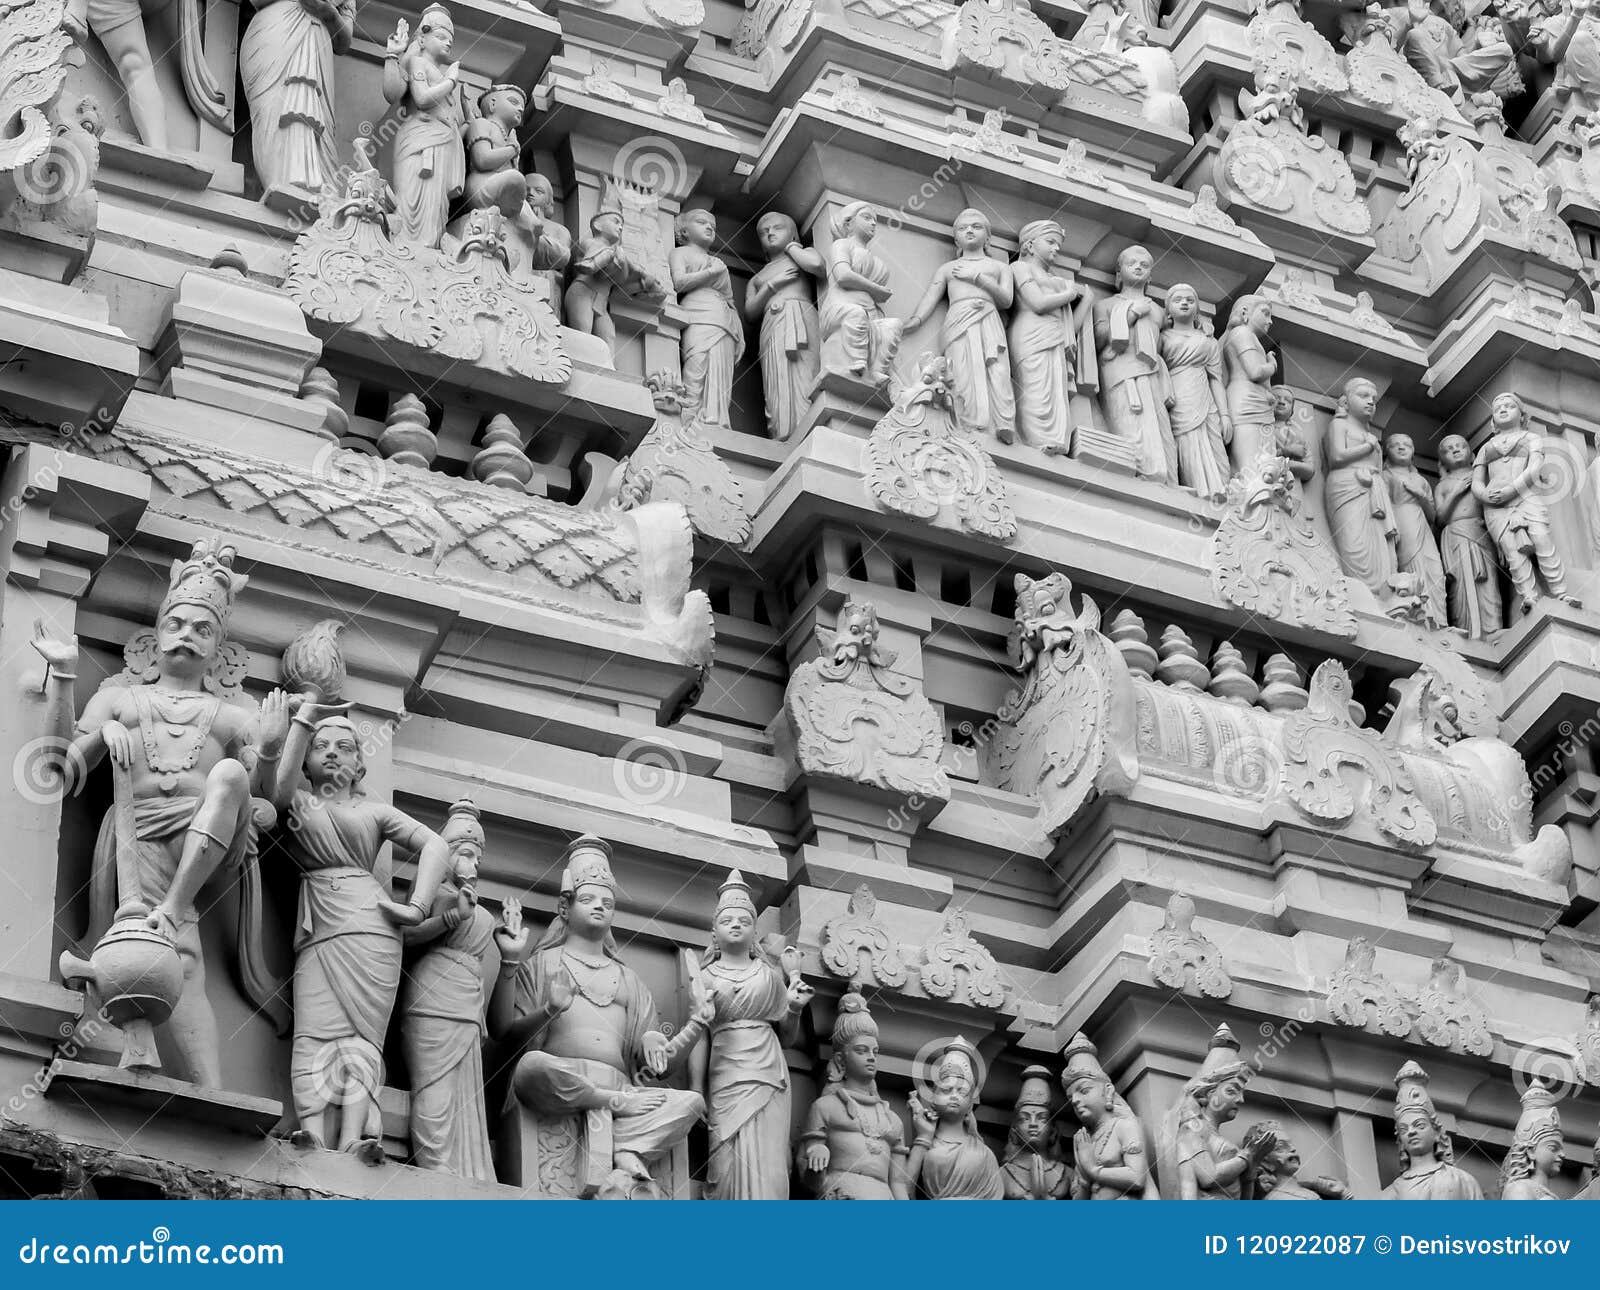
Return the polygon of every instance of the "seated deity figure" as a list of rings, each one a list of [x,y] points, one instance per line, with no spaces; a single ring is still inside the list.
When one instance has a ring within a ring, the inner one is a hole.
[[[1245,1174],[1273,1148],[1277,1140],[1271,1134],[1259,1134],[1245,1150],[1223,1138],[1220,1127],[1237,1117],[1252,1068],[1240,1058],[1238,1041],[1225,1023],[1217,1028],[1199,1072],[1187,1083],[1178,1101],[1164,1123],[1161,1148],[1163,1177],[1169,1179],[1178,1200],[1239,1200]]]
[[[835,215],[831,227],[833,238],[826,260],[826,287],[818,309],[822,340],[821,369],[873,384],[886,382],[904,329],[900,320],[886,317],[882,308],[893,295],[888,264],[870,249],[877,232],[877,213],[870,203],[858,201],[848,204]]]
[[[1483,1200],[1482,1188],[1472,1176],[1454,1164],[1453,1143],[1427,1091],[1428,1075],[1415,1061],[1408,1061],[1396,1075],[1397,1094],[1394,1116],[1402,1174],[1383,1192],[1382,1200]]]
[[[1568,592],[1563,564],[1552,532],[1541,483],[1544,455],[1540,438],[1529,426],[1526,410],[1518,395],[1508,391],[1496,395],[1491,404],[1492,436],[1479,448],[1475,461],[1472,491],[1483,507],[1484,519],[1509,573],[1521,613],[1530,613],[1540,596],[1540,583],[1552,596],[1574,606],[1580,602]]]
[[[308,697],[293,698],[278,689],[264,701],[261,720],[262,758],[277,770],[268,788],[270,800],[288,816],[283,845],[301,877],[293,981],[294,1033],[290,1064],[290,1083],[299,1124],[294,1140],[307,1147],[343,1149],[374,1165],[383,1162],[379,1098],[383,1083],[383,1047],[402,975],[402,927],[421,922],[440,887],[449,858],[441,837],[392,805],[367,796],[360,785],[366,772],[355,726],[345,715],[316,715],[321,706]],[[378,869],[385,842],[418,857],[417,878],[409,904],[396,903]]]
[[[1160,339],[1166,312],[1146,294],[1155,259],[1143,246],[1129,246],[1117,257],[1116,294],[1093,304],[1092,317],[1101,405],[1110,429],[1131,450],[1137,475],[1174,484],[1178,476],[1178,459],[1169,413],[1174,398],[1166,362],[1162,359]]]
[[[1013,304],[1014,285],[1010,266],[989,255],[990,223],[982,212],[971,209],[959,213],[952,229],[958,255],[942,264],[904,327],[907,333],[921,329],[941,301],[948,303],[940,334],[940,349],[950,364],[951,386],[957,420],[962,427],[977,433],[993,433],[1003,444],[1015,441],[1016,413],[1004,312]]]
[[[1260,1121],[1246,1130],[1242,1140],[1244,1151],[1252,1154],[1257,1140],[1271,1136],[1273,1144],[1247,1174],[1245,1197],[1261,1200],[1337,1200],[1351,1198],[1348,1189],[1338,1180],[1319,1176],[1305,1181],[1297,1177],[1301,1162],[1299,1154],[1276,1121]]]
[[[1447,607],[1449,623],[1469,637],[1482,638],[1504,627],[1498,555],[1485,523],[1483,505],[1473,490],[1473,454],[1465,437],[1451,434],[1439,442],[1440,477],[1435,487],[1435,504],[1438,523],[1441,560],[1447,580]]]
[[[828,1068],[826,1086],[811,1105],[799,1140],[797,1165],[801,1175],[820,1200],[910,1200],[910,1180],[903,1122],[877,1090],[878,1029],[862,996],[853,989],[841,997],[831,1039],[833,1051]]]
[[[81,776],[109,756],[116,802],[101,826],[91,861],[90,926],[97,934],[126,918],[147,918],[150,930],[175,943],[183,971],[181,994],[160,1030],[172,1047],[184,1077],[203,1088],[221,1085],[220,1048],[215,1015],[208,997],[196,899],[206,880],[224,864],[238,873],[243,909],[239,930],[240,975],[245,984],[272,982],[259,939],[260,888],[250,790],[263,770],[257,715],[210,692],[208,674],[224,650],[232,604],[247,578],[234,573],[235,548],[203,540],[172,566],[169,589],[159,608],[145,671],[135,679],[128,671],[101,686],[72,721],[77,639],[55,640],[37,626],[32,645],[47,660],[47,691],[52,735],[62,743],[72,789],[81,788]],[[264,1007],[272,986],[253,1002]]]
[[[1016,1100],[1002,1163],[1005,1200],[1060,1200],[1069,1197],[1072,1181],[1072,1171],[1056,1152],[1057,1132],[1051,1113],[1051,1074],[1045,1066],[1033,1065],[1023,1071],[1021,1087]]]
[[[612,1114],[612,1176],[603,1188],[607,1194],[654,1195],[655,1190],[648,1166],[684,1139],[705,1112],[699,1093],[648,1085],[668,1073],[672,1050],[659,1026],[654,1001],[641,978],[621,961],[613,932],[617,886],[610,867],[610,845],[594,835],[583,835],[567,849],[558,910],[547,931],[509,979],[503,971],[491,1002],[491,1032],[498,1037],[505,1058],[515,1062],[510,1084],[515,1098],[537,1115],[569,1117],[599,1110]],[[674,1047],[704,1031],[707,1018],[698,1012],[674,1039]]]
[[[1560,1200],[1552,1185],[1565,1164],[1565,1148],[1556,1092],[1544,1081],[1534,1078],[1521,1095],[1522,1108],[1511,1147],[1501,1168],[1501,1200]]]
[[[919,1196],[933,1200],[997,1200],[1005,1198],[1004,1179],[995,1157],[981,1136],[975,1116],[980,1065],[977,1053],[968,1042],[958,1037],[932,1058],[932,1086],[910,1096],[915,1136],[907,1167]]]
[[[1072,1198],[1076,1200],[1127,1200],[1160,1198],[1146,1148],[1143,1131],[1134,1114],[1098,1061],[1097,1048],[1081,1031],[1064,1050],[1067,1062],[1061,1081],[1075,1117],[1082,1127],[1074,1134]]]

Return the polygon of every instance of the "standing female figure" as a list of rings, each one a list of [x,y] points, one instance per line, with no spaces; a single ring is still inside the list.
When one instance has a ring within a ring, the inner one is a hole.
[[[1245,470],[1272,443],[1274,424],[1273,379],[1277,372],[1277,357],[1266,350],[1264,343],[1272,321],[1271,305],[1263,296],[1247,295],[1235,302],[1223,340],[1223,357],[1227,375],[1226,407],[1233,429],[1231,447],[1234,473]]]
[[[904,328],[912,332],[925,324],[942,299],[949,303],[940,332],[940,346],[951,367],[953,397],[957,423],[975,432],[992,432],[1005,444],[1015,440],[1016,407],[1012,389],[1006,330],[1001,311],[1011,308],[1014,292],[1010,266],[989,256],[990,225],[986,216],[972,208],[958,214],[952,229],[958,255],[941,265]]]
[[[786,974],[779,961],[755,939],[756,905],[741,874],[735,869],[720,889],[713,927],[714,940],[701,965],[701,987],[715,1010],[708,1049],[694,1058],[705,1087],[710,1146],[707,1170],[708,1198],[741,1200],[788,1199],[789,1191],[790,1088],[783,1048],[799,1042],[801,1017],[814,991],[796,973]]]
[[[770,211],[759,219],[756,232],[769,260],[748,283],[744,305],[746,319],[760,322],[759,351],[769,435],[775,441],[785,441],[793,434],[805,412],[820,369],[820,332],[816,298],[817,282],[827,276],[821,255],[800,244],[797,226],[787,214]]]
[[[463,120],[458,98],[459,63],[447,62],[453,45],[453,21],[443,5],[433,4],[423,11],[415,38],[408,41],[408,25],[402,20],[388,41],[383,74],[384,97],[400,109],[401,121],[393,143],[393,176],[397,207],[392,225],[395,239],[437,248],[445,230],[451,200],[463,191],[466,174],[462,135]]]
[[[822,369],[875,384],[885,383],[901,337],[901,323],[883,314],[883,306],[893,294],[888,265],[870,249],[878,228],[876,211],[868,202],[853,202],[841,209],[830,226],[834,238],[827,260],[827,288],[820,305],[820,321],[823,333]]]
[[[250,108],[253,159],[268,204],[314,202],[338,169],[334,135],[333,87],[334,57],[349,50],[353,34],[355,0],[254,0],[257,12],[239,41],[239,73]]]
[[[401,993],[401,1038],[411,1081],[411,1144],[415,1165],[487,1182],[495,1182],[486,1118],[483,1058],[485,994],[482,963],[495,931],[493,918],[477,903],[475,885],[485,840],[475,803],[464,798],[453,805],[441,834],[452,866],[425,920],[402,933],[407,947],[422,946],[424,951],[410,963]]]
[[[697,415],[702,425],[728,427],[734,369],[744,350],[743,325],[734,302],[729,270],[724,262],[710,253],[716,234],[715,219],[708,210],[696,209],[681,213],[674,224],[677,245],[668,257],[672,283],[686,320],[681,339],[682,374],[687,391],[685,415]]]
[[[1016,426],[1021,441],[1054,456],[1070,453],[1073,439],[1071,399],[1076,390],[1077,331],[1071,307],[1082,291],[1071,276],[1055,273],[1053,265],[1065,241],[1065,233],[1055,221],[1041,220],[1024,225],[1019,236],[1019,256],[1011,267],[1015,296],[1009,335],[1011,367],[1016,399]]]
[[[1349,379],[1326,432],[1324,487],[1325,509],[1338,557],[1346,575],[1366,584],[1383,600],[1391,595],[1391,580],[1396,570],[1396,531],[1387,484],[1382,473],[1382,444],[1371,428],[1377,402],[1376,385],[1363,377]]]
[[[1170,417],[1177,454],[1178,482],[1203,498],[1225,498],[1230,471],[1227,450],[1233,434],[1223,377],[1222,347],[1201,320],[1198,292],[1185,282],[1169,289],[1165,303],[1168,323],[1161,334],[1161,354],[1168,367],[1173,399]]]
[[[290,1070],[291,1087],[300,1126],[295,1140],[309,1146],[335,1145],[374,1164],[383,1161],[378,1100],[383,1070],[382,1049],[400,978],[402,950],[400,926],[419,924],[438,890],[448,861],[445,845],[439,836],[391,805],[368,798],[360,787],[365,771],[354,725],[342,715],[312,721],[313,703],[303,699],[290,721],[291,699],[282,691],[273,691],[262,706],[263,761],[281,760],[269,786],[271,801],[287,814],[286,848],[301,877],[293,985],[294,1032]],[[419,856],[411,904],[397,905],[375,871],[384,842]]]

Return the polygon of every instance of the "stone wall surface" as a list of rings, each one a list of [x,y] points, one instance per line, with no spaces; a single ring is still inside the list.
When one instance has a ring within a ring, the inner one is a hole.
[[[175,47],[144,19],[100,31],[64,0],[20,0],[0,20],[0,749],[8,895],[0,904],[0,1169],[8,1194],[77,1197],[1559,1198],[1593,1193],[1600,1114],[1600,152],[1600,19],[1561,0],[1496,10],[1244,0],[465,0],[416,12],[385,0],[200,0]]]

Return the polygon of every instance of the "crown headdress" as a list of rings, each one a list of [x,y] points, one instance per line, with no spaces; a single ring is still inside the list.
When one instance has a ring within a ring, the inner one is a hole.
[[[610,867],[611,848],[609,843],[593,834],[584,834],[570,844],[563,857],[565,864],[560,890],[563,895],[572,895],[582,885],[601,885],[616,893],[617,885]]]
[[[727,909],[735,908],[747,910],[753,918],[757,913],[751,889],[742,876],[741,871],[735,868],[730,873],[727,879],[719,889],[716,911],[717,915]]]
[[[457,843],[468,842],[476,844],[481,851],[485,845],[485,836],[481,821],[481,810],[470,797],[459,798],[451,807],[448,817],[440,831],[440,837],[452,851]]]
[[[161,618],[178,605],[196,605],[207,609],[216,617],[225,636],[235,598],[248,580],[247,576],[234,573],[235,548],[212,539],[203,539],[196,542],[188,558],[175,561],[171,571],[169,589],[160,607]]]

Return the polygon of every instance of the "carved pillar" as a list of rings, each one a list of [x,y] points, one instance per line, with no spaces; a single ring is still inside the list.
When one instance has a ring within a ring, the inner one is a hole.
[[[58,839],[62,814],[59,746],[50,740],[43,681],[46,665],[30,644],[36,620],[57,638],[77,634],[78,602],[113,550],[113,536],[132,533],[149,499],[149,477],[41,445],[25,445],[13,455],[0,484],[0,565],[6,572],[0,618],[0,762],[12,779],[0,817],[8,843],[6,867],[9,880],[0,923],[0,963],[19,976],[48,979],[52,971],[57,893]],[[80,695],[93,691],[92,677],[79,680]]]

